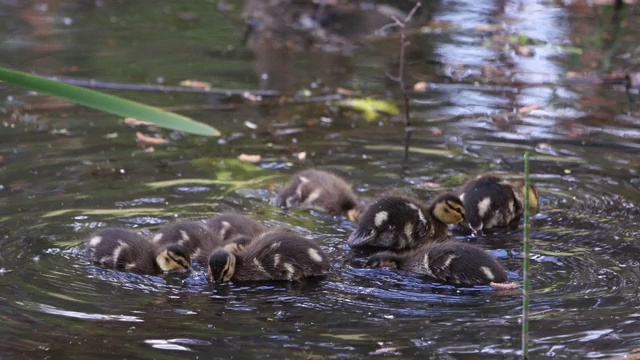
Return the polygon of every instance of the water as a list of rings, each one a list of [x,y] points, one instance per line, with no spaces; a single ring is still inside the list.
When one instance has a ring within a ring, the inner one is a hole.
[[[366,202],[392,189],[427,198],[440,191],[452,189],[474,174],[489,171],[510,175],[520,175],[524,150],[532,151],[532,179],[541,191],[541,211],[532,218],[531,351],[535,358],[602,358],[626,354],[640,346],[639,320],[640,192],[638,114],[620,86],[560,80],[569,71],[634,69],[639,11],[630,5],[619,42],[595,42],[609,31],[609,8],[544,1],[511,2],[431,1],[417,21],[431,26],[413,34],[408,63],[409,85],[421,79],[432,84],[426,93],[412,92],[413,133],[409,160],[402,163],[404,130],[400,121],[384,118],[368,123],[356,114],[320,104],[285,106],[224,102],[215,97],[138,92],[117,92],[148,103],[181,109],[184,114],[218,127],[226,135],[220,140],[187,136],[147,153],[135,144],[135,132],[113,117],[0,85],[0,152],[6,163],[0,169],[0,318],[4,323],[0,335],[3,358],[304,358],[312,354],[332,358],[431,358],[442,359],[517,358],[520,345],[520,292],[480,288],[458,288],[428,283],[419,277],[387,269],[361,269],[364,259],[351,253],[344,243],[354,226],[344,219],[306,211],[285,214],[269,205],[274,189],[298,169],[311,165],[331,167],[346,175]],[[339,86],[400,100],[396,85],[384,79],[384,71],[395,72],[398,38],[369,38],[367,34],[387,21],[359,11],[338,32],[354,44],[330,51],[275,50],[250,42],[243,48],[241,10],[257,4],[234,1],[228,17],[219,13],[213,4],[163,1],[153,8],[133,2],[81,2],[56,1],[47,3],[0,2],[0,49],[3,64],[27,71],[124,82],[176,84],[183,79],[209,80],[214,87],[247,89],[273,88],[291,91]],[[103,270],[86,262],[76,249],[92,230],[105,226],[127,226],[151,231],[176,218],[201,218],[230,209],[241,211],[274,226],[288,226],[317,241],[333,257],[333,272],[325,280],[300,284],[272,283],[209,285],[199,264],[190,275],[146,276]],[[457,237],[484,247],[498,257],[514,280],[521,281],[521,231],[517,229],[496,232],[480,238]],[[524,35],[533,41],[534,57],[519,56],[490,33],[475,31],[478,24],[503,24],[499,35]],[[233,160],[241,153],[262,155],[256,167]],[[564,52],[560,46],[583,48],[582,56]],[[33,109],[12,117],[10,111],[27,104]],[[293,154],[306,150],[308,159],[300,163]],[[539,108],[516,115],[513,110],[534,105]],[[245,120],[257,125],[257,130],[245,126]]]

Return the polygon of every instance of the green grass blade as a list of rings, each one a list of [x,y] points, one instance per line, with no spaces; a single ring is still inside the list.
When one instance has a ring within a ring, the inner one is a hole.
[[[157,108],[96,91],[67,84],[14,70],[0,67],[0,80],[21,87],[61,98],[71,102],[125,117],[131,117],[152,123],[157,126],[205,136],[220,136],[220,131],[206,124],[198,122],[184,116],[162,110]]]
[[[530,279],[529,275],[530,259],[530,252],[529,229],[530,228],[529,189],[530,184],[529,177],[529,152],[527,151],[524,156],[524,177],[525,187],[524,210],[523,251],[523,286],[522,327],[522,359],[529,359],[528,349],[529,335],[529,287]]]

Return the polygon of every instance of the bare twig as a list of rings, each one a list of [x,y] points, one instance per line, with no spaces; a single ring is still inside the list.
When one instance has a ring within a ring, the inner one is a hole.
[[[530,218],[530,209],[529,207],[530,199],[529,164],[529,152],[527,151],[524,156],[524,183],[525,188],[524,211],[523,250],[523,291],[522,336],[522,358],[526,360],[529,359],[528,345],[529,339],[529,303],[530,281],[529,266],[530,268],[530,242],[529,238]]]
[[[403,96],[404,104],[405,144],[405,148],[404,161],[408,159],[411,135],[413,128],[411,127],[410,108],[410,99],[405,87],[404,79],[405,65],[406,64],[405,53],[406,48],[410,45],[410,42],[406,40],[406,26],[420,7],[421,3],[417,2],[403,21],[394,16],[392,18],[394,22],[383,27],[385,29],[394,26],[400,27],[400,47],[398,71],[398,75],[394,76],[386,74],[388,78],[398,83],[401,92]]]

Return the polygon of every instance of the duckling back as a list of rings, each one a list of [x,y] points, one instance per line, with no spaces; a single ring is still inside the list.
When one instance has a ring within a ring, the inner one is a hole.
[[[117,228],[109,228],[99,230],[92,234],[87,242],[85,243],[90,255],[91,261],[95,264],[111,269],[136,272],[146,274],[157,274],[162,272],[155,260],[156,251],[152,243],[140,234],[129,230]]]
[[[191,258],[203,260],[203,256],[207,256],[209,250],[223,245],[222,239],[209,229],[204,221],[178,221],[167,224],[163,227],[152,237],[152,241],[159,247],[165,247],[171,245],[178,245],[184,248]]]
[[[356,230],[348,237],[347,244],[354,248],[372,247],[396,250],[404,250],[414,248],[424,243],[443,240],[447,234],[447,226],[433,218],[424,205],[416,200],[402,197],[386,197],[378,200],[367,208],[365,212],[360,216]]]
[[[205,220],[204,221],[205,225],[216,235],[226,243],[240,236],[251,238],[255,237],[267,230],[266,226],[247,216],[235,213],[223,213]]]
[[[481,285],[504,284],[509,281],[507,274],[501,264],[490,254],[481,248],[470,244],[451,241],[435,244],[429,244],[409,254],[398,264],[399,268],[421,274],[425,274],[444,283],[456,285]]]
[[[332,215],[347,215],[353,218],[355,214],[352,216],[349,212],[359,208],[359,202],[358,198],[349,184],[344,180],[333,173],[317,169],[309,169],[295,173],[289,183],[282,188],[276,198],[276,206],[283,208],[289,208],[296,207],[314,209],[328,213]]]
[[[243,252],[237,255],[239,259],[233,280],[238,281],[269,280],[280,280],[297,281],[309,277],[325,275],[329,271],[330,265],[328,257],[316,243],[308,239],[287,231],[272,231],[263,234],[253,240]]]
[[[522,189],[516,188],[518,185],[514,182],[508,182],[496,176],[490,175],[485,175],[469,181],[463,185],[459,191],[459,197],[463,201],[466,213],[466,217],[472,229],[477,231],[490,228],[507,226],[511,222],[523,214],[523,198]],[[537,193],[533,187],[535,196],[535,203],[537,206]]]

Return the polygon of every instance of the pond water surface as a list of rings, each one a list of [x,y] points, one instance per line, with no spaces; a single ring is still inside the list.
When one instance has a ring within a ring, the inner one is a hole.
[[[522,175],[524,151],[530,150],[532,178],[541,193],[541,211],[532,218],[531,352],[534,358],[602,358],[627,354],[640,346],[640,114],[622,86],[595,82],[601,74],[638,70],[640,10],[629,4],[618,27],[611,26],[611,6],[592,7],[581,1],[431,1],[417,15],[409,33],[411,45],[407,53],[407,85],[423,80],[430,84],[425,92],[411,92],[414,130],[408,159],[403,161],[405,131],[400,119],[383,116],[369,123],[361,115],[323,104],[263,105],[211,95],[115,91],[119,95],[172,109],[221,129],[222,138],[204,138],[159,131],[172,142],[147,151],[135,143],[135,132],[118,118],[0,84],[0,330],[0,357],[9,359],[76,358],[304,358],[314,354],[329,358],[424,358],[443,359],[518,358],[520,346],[521,291],[496,291],[487,287],[461,288],[432,284],[419,277],[386,269],[362,269],[363,259],[351,253],[344,243],[354,226],[345,219],[307,211],[284,212],[268,205],[276,190],[294,171],[310,166],[328,167],[346,176],[366,202],[394,189],[427,199],[438,192],[455,188],[470,176],[489,171],[511,176]],[[45,75],[64,75],[115,82],[175,85],[186,79],[208,81],[216,88],[284,90],[291,93],[307,89],[316,94],[339,87],[402,103],[397,85],[384,76],[397,70],[399,35],[372,36],[374,30],[388,22],[369,6],[336,10],[325,43],[304,32],[304,11],[288,5],[299,30],[274,31],[271,46],[255,35],[244,44],[243,10],[258,7],[255,2],[168,1],[103,1],[0,1],[0,65]],[[204,218],[226,210],[238,210],[274,226],[289,226],[319,243],[334,259],[331,276],[317,282],[209,285],[200,266],[188,275],[146,276],[109,271],[91,266],[78,253],[78,245],[96,228],[119,225],[152,231],[174,219]],[[499,258],[515,281],[522,281],[520,228],[456,240],[479,244]],[[241,153],[262,155],[257,165],[239,163],[234,159]],[[408,13],[412,4],[386,2]],[[517,50],[514,40],[534,53]],[[306,161],[297,160],[298,152],[306,152]],[[585,80],[567,74],[586,74]]]

